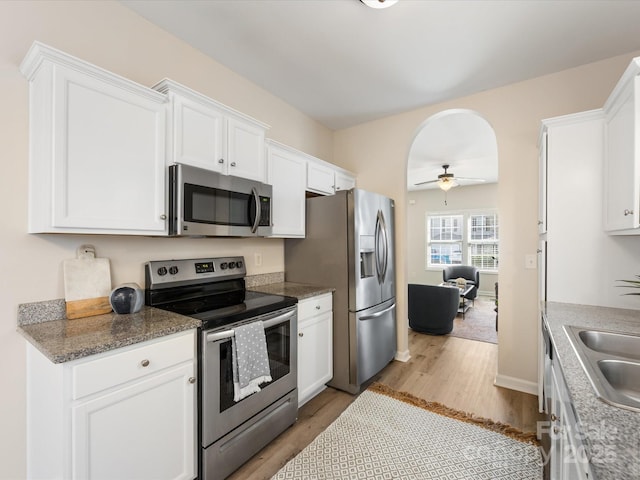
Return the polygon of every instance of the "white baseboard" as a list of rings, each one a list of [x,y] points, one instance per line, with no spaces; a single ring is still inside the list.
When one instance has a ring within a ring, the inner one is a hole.
[[[407,362],[411,357],[409,350],[406,350],[402,352],[397,351],[394,358],[395,360],[403,362]]]
[[[538,386],[536,382],[527,381],[517,378],[497,374],[494,380],[494,385],[500,387],[506,388],[538,396]]]

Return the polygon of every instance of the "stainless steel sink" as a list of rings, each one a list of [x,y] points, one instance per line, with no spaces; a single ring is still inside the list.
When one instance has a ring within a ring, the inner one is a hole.
[[[609,332],[604,331],[588,330],[579,330],[579,336],[582,341],[587,347],[600,353],[620,356],[631,359],[640,360],[640,336],[636,336]]]
[[[612,332],[573,326],[565,326],[564,328],[598,397],[605,402],[620,407],[640,412],[640,336]]]

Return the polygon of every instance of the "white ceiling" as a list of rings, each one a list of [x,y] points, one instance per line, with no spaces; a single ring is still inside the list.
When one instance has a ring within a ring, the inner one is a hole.
[[[340,129],[378,118],[547,74],[640,49],[640,0],[401,0],[389,9],[373,10],[357,0],[120,0],[124,5],[332,129]],[[433,138],[453,139],[467,120],[460,117],[442,123],[452,131],[420,134],[412,148],[408,184],[437,177],[443,163],[451,163],[451,172],[458,176],[497,179],[497,158],[487,161],[480,152],[470,150],[469,143],[481,149],[484,139],[468,135],[467,128],[457,144],[434,143]]]
[[[492,0],[401,0],[389,9],[373,10],[357,0],[122,0],[123,4],[332,129],[339,129],[373,119],[489,89],[640,49],[640,1],[594,0]]]

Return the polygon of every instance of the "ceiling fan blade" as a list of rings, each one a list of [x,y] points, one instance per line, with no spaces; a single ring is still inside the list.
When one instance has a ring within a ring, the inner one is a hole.
[[[428,181],[420,182],[414,184],[415,186],[420,185],[435,183],[436,183],[440,180],[432,180]]]
[[[486,181],[485,179],[477,178],[458,177],[453,177],[457,180],[468,181],[480,182],[484,182]]]

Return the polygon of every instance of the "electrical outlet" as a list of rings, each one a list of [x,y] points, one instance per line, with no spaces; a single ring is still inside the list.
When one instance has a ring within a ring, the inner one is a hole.
[[[262,254],[260,253],[254,253],[254,264],[257,268],[258,267],[262,265]]]

